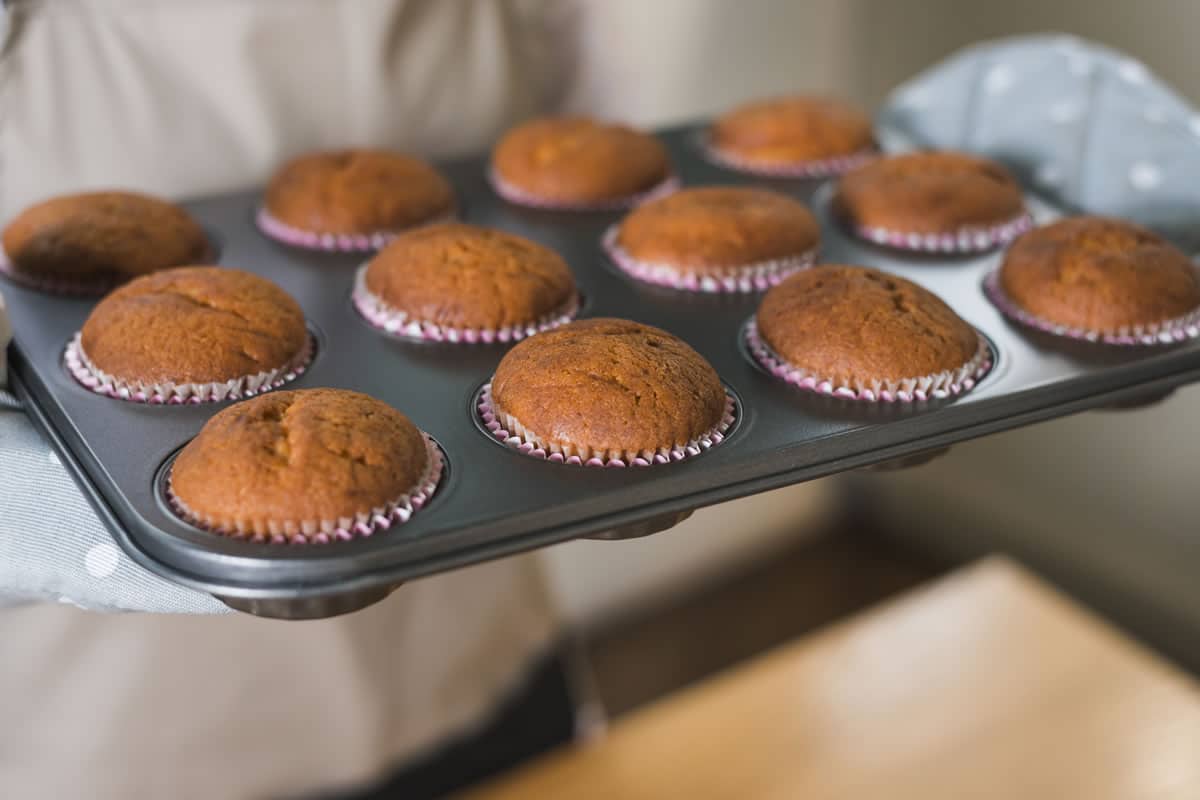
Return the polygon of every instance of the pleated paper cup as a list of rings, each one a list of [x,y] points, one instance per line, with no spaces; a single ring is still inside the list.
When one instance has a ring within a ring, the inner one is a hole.
[[[519,187],[501,177],[495,169],[489,169],[489,180],[496,194],[506,201],[516,205],[547,210],[574,211],[609,211],[629,209],[649,201],[671,194],[680,188],[680,181],[676,175],[669,175],[658,184],[643,192],[609,200],[593,202],[573,202],[547,198]]]
[[[715,146],[709,133],[698,134],[697,144],[703,154],[710,162],[727,169],[747,174],[771,178],[798,179],[819,179],[840,176],[878,157],[879,153],[877,149],[872,148],[834,157],[797,161],[755,159]]]
[[[175,382],[170,381],[150,382],[127,380],[106,372],[95,365],[84,350],[81,333],[77,333],[68,345],[64,355],[64,364],[69,373],[84,387],[95,393],[130,402],[157,404],[197,404],[247,398],[279,387],[295,379],[305,372],[315,354],[315,345],[311,335],[306,335],[304,346],[288,363],[278,368],[219,382],[201,383]]]
[[[928,233],[907,232],[876,226],[868,226],[848,223],[849,230],[860,239],[879,245],[895,249],[916,252],[954,254],[970,254],[986,252],[1008,244],[1021,235],[1034,227],[1033,217],[1026,212],[1012,219],[995,225],[985,226],[967,226],[952,232]]]
[[[1027,327],[1052,335],[1086,342],[1120,346],[1151,346],[1173,344],[1200,337],[1200,308],[1178,317],[1144,325],[1124,326],[1112,331],[1103,331],[1060,324],[1028,312],[1007,295],[1002,286],[999,268],[988,274],[984,282],[985,293],[996,307],[1007,317]]]
[[[749,352],[759,365],[776,378],[799,388],[819,394],[846,400],[874,403],[910,403],[947,399],[969,392],[992,368],[992,351],[986,340],[979,334],[976,352],[968,361],[959,367],[929,375],[900,379],[878,379],[866,381],[846,381],[830,376],[819,375],[801,367],[791,364],[773,350],[761,336],[756,321],[752,319],[745,324],[744,337]]]
[[[817,256],[817,248],[789,257],[745,264],[716,267],[702,271],[674,264],[643,261],[635,258],[619,244],[619,225],[613,225],[603,234],[602,245],[613,263],[621,270],[636,280],[657,286],[685,291],[715,294],[724,293],[728,294],[762,292],[780,283],[794,273],[813,266]]]
[[[597,449],[584,445],[565,445],[550,442],[525,426],[518,419],[493,405],[490,382],[480,390],[476,408],[481,424],[496,440],[521,453],[555,463],[593,467],[645,467],[676,462],[700,455],[724,441],[736,419],[736,402],[727,391],[725,404],[720,421],[706,432],[682,444],[672,444],[653,449],[632,451],[626,450]]]
[[[428,456],[425,470],[414,486],[395,499],[383,505],[346,517],[316,520],[283,520],[248,518],[232,521],[215,519],[191,510],[173,491],[169,473],[165,487],[166,499],[173,512],[185,522],[218,535],[260,543],[301,545],[306,544],[324,544],[368,537],[406,522],[432,499],[444,472],[444,457],[440,448],[432,438],[422,432]]]
[[[578,314],[582,302],[576,293],[561,307],[523,325],[503,326],[492,328],[478,328],[449,326],[418,318],[391,306],[367,287],[366,280],[367,264],[357,270],[352,296],[355,307],[364,319],[373,326],[389,334],[414,340],[472,344],[483,344],[515,342],[538,333],[558,327],[572,321]]]
[[[260,207],[256,216],[256,222],[261,232],[270,238],[293,247],[317,251],[351,253],[378,251],[399,235],[412,229],[454,220],[457,216],[455,211],[435,215],[429,219],[399,229],[353,234],[319,232],[298,228],[283,222],[274,216],[264,207]]]

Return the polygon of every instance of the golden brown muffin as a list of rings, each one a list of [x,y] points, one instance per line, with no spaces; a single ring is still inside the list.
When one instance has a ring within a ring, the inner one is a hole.
[[[222,534],[312,533],[367,516],[418,490],[431,464],[423,435],[404,414],[370,396],[337,388],[275,392],[232,405],[213,416],[177,457],[170,471],[170,491],[185,508],[189,518]]]
[[[843,386],[864,387],[878,381],[894,382],[960,369],[976,355],[980,342],[977,332],[932,292],[900,277],[865,267],[822,264],[793,276],[766,293],[755,317],[761,339],[790,365]]]
[[[102,290],[129,279],[163,269],[205,260],[210,254],[210,246],[200,225],[182,208],[158,198],[130,192],[109,191],[59,196],[34,205],[20,213],[3,231],[3,248],[15,273],[33,280],[66,281]]]
[[[794,165],[854,155],[874,148],[871,119],[853,106],[837,99],[811,96],[791,96],[758,101],[741,106],[718,118],[711,128],[711,145],[721,152],[738,159],[751,166]]]
[[[626,199],[654,188],[669,177],[670,165],[666,150],[656,138],[622,125],[610,124],[583,117],[553,117],[536,119],[518,126],[506,133],[495,147],[492,156],[492,168],[503,192],[505,185],[515,190],[504,195],[521,203],[523,194],[533,200],[568,205],[604,204]]]
[[[990,160],[953,152],[919,152],[880,158],[850,172],[839,180],[833,202],[837,215],[855,229],[875,229],[903,234],[942,234],[954,236],[961,232],[1003,226],[1023,216],[1024,206],[1021,188],[1004,167]]]
[[[535,336],[514,347],[500,362],[492,382],[492,403],[499,417],[510,416],[538,438],[540,446],[579,455],[598,454],[619,458],[629,454],[646,454],[683,446],[720,424],[727,403],[724,389],[712,365],[684,342],[660,329],[628,320],[600,318],[578,321]]]
[[[265,194],[265,208],[276,220],[301,231],[337,235],[368,235],[383,232],[396,232],[450,213],[454,207],[453,189],[448,181],[428,163],[412,157],[387,151],[353,149],[309,154],[288,161],[272,177]]]
[[[531,240],[497,230],[457,223],[426,227],[401,235],[373,258],[365,270],[365,286],[393,315],[450,328],[495,329],[526,326],[562,309],[576,294],[574,278],[559,254]]]
[[[733,268],[769,261],[795,258],[813,253],[819,243],[819,227],[811,212],[801,203],[785,195],[768,190],[744,187],[701,187],[685,189],[641,206],[621,220],[615,243],[631,258],[643,263],[677,267],[679,271],[703,275],[726,275]]]
[[[1200,279],[1197,270],[1185,254],[1153,232],[1121,220],[1090,216],[1067,218],[1025,234],[1008,249],[1000,271],[1001,289],[1013,303],[1028,313],[1054,324],[1101,333],[1116,333],[1122,329],[1165,322],[1200,309]]]
[[[114,291],[98,303],[82,327],[81,347],[94,368],[130,385],[217,383],[293,366],[309,344],[304,315],[296,301],[272,282],[245,271],[218,267],[183,267],[146,275]]]

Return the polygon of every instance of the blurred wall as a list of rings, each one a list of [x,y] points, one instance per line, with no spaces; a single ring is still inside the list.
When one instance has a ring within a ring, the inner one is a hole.
[[[879,104],[894,85],[961,47],[980,40],[1038,32],[1069,32],[1135,55],[1190,99],[1200,102],[1200,72],[1196,59],[1196,39],[1200,32],[1200,2],[1193,0],[1008,0],[1001,2],[985,0],[848,0],[846,27],[854,33],[849,46],[857,56],[850,61],[849,91],[852,96],[871,105]],[[792,5],[784,0],[768,5]]]

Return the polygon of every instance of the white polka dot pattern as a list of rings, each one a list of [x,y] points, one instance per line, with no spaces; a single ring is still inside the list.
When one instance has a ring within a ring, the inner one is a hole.
[[[1168,121],[1168,116],[1167,112],[1163,107],[1156,105],[1147,106],[1143,111],[1143,119],[1148,123],[1157,125],[1164,124]]]
[[[119,551],[113,544],[105,542],[95,545],[88,550],[85,556],[85,567],[89,575],[95,578],[106,578],[110,576],[116,571],[120,557]]]
[[[983,84],[984,90],[988,93],[994,95],[1002,94],[1010,90],[1016,82],[1015,72],[1011,66],[1002,63],[992,66],[985,76]]]
[[[1047,187],[1058,187],[1063,183],[1064,177],[1062,168],[1057,164],[1051,162],[1047,162],[1038,166],[1034,175],[1035,181],[1040,185]]]
[[[1077,121],[1082,117],[1084,109],[1080,101],[1073,99],[1067,99],[1055,103],[1050,106],[1047,112],[1048,119],[1057,124],[1068,124]]]
[[[1129,173],[1129,182],[1134,189],[1144,192],[1150,191],[1158,187],[1162,181],[1162,172],[1158,166],[1149,162],[1142,161],[1132,164]]]
[[[1148,77],[1148,72],[1145,66],[1141,63],[1133,59],[1125,59],[1117,66],[1117,74],[1125,81],[1129,83],[1139,85],[1145,83]]]
[[[913,110],[919,110],[927,108],[932,104],[932,96],[930,92],[919,88],[915,88],[903,92],[898,99],[898,104],[905,108]]]

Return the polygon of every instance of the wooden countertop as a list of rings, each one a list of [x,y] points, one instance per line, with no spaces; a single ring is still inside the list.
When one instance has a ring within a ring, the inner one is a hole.
[[[469,800],[731,798],[754,800],[853,798],[988,800],[1120,800],[1200,798],[1200,691],[1197,684],[1008,561],[991,558],[620,719],[602,741],[558,752],[468,795]]]

